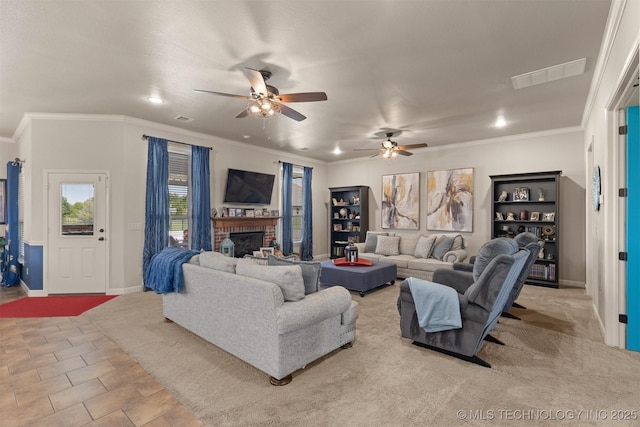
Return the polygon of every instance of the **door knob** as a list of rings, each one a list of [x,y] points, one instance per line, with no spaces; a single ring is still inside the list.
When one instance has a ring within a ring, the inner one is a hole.
[[[100,241],[104,241],[105,240],[104,237],[99,237],[98,241],[99,240]]]

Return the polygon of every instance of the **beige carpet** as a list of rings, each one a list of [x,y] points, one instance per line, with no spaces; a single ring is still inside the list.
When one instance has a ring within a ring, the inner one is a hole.
[[[209,426],[338,426],[567,425],[640,425],[640,353],[628,352],[604,345],[589,299],[582,289],[554,289],[526,286],[518,301],[529,310],[514,310],[523,320],[502,319],[493,335],[505,342],[506,346],[487,343],[479,352],[480,357],[493,365],[489,369],[412,345],[410,340],[400,338],[396,305],[398,285],[387,287],[361,298],[355,292],[351,295],[360,305],[360,317],[357,323],[357,338],[352,348],[335,352],[295,373],[292,383],[284,387],[271,387],[267,375],[174,324],[163,322],[160,296],[148,292],[120,296],[83,314],[122,348]],[[618,409],[620,413],[637,419],[625,421],[612,420]]]

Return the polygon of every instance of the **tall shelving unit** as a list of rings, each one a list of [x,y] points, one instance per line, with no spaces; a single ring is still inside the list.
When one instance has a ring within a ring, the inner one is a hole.
[[[544,241],[544,247],[535,263],[530,270],[526,283],[555,288],[559,287],[560,235],[560,179],[562,171],[540,172],[490,176],[492,183],[491,187],[492,209],[491,234],[492,238],[501,237],[512,237],[519,233],[527,231],[531,232]]]
[[[344,256],[344,247],[351,242],[357,243],[365,241],[366,233],[369,227],[369,186],[351,186],[349,187],[336,187],[330,188],[329,209],[329,240],[330,244],[329,253],[331,258],[338,258]]]

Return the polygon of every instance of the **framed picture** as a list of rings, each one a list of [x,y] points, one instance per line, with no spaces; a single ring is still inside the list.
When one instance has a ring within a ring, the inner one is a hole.
[[[387,175],[382,175],[382,229],[406,229],[415,230],[419,229],[419,198],[420,187],[419,179],[420,173],[414,173]]]
[[[502,212],[496,212],[495,214],[496,216],[496,220],[500,220],[498,221],[504,220],[504,216],[503,216]]]
[[[543,214],[543,221],[555,221],[555,212],[547,212]]]
[[[473,168],[465,168],[436,171],[428,171],[427,176],[427,230],[473,232],[473,200],[474,178]]]
[[[271,210],[271,216],[279,216],[279,210]]]
[[[228,211],[228,216],[231,217],[235,217],[236,215],[236,209],[234,208],[229,208]]]
[[[244,209],[240,208],[237,208],[235,209],[236,217],[240,217],[244,216]]]
[[[260,253],[261,251],[263,257],[267,257],[269,255],[274,255],[274,248],[272,247],[261,247],[260,249]]]
[[[248,217],[253,217],[255,216],[255,212],[254,209],[245,209],[245,216]]]
[[[255,209],[255,212],[254,210],[255,217],[261,217],[263,216],[263,212],[262,209]]]
[[[529,188],[523,187],[515,187],[513,193],[513,201],[528,201],[529,199]]]
[[[538,212],[531,212],[530,221],[539,221],[540,219],[540,213]]]
[[[258,250],[259,251],[253,251],[253,256],[256,257],[264,257],[262,251]]]
[[[341,224],[334,224],[333,227],[334,231],[341,231],[342,229],[342,228]]]

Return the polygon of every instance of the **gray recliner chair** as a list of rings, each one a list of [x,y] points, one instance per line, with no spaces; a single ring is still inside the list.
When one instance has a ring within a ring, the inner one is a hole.
[[[502,311],[503,316],[520,320],[518,317],[509,312],[514,305],[520,308],[525,308],[515,302],[519,295],[525,283],[531,268],[544,244],[535,234],[528,232],[517,234],[513,239],[521,249],[526,249],[529,253],[528,257],[523,269],[518,277]],[[476,256],[472,256],[469,263],[454,263],[453,270],[441,269],[435,271],[433,277],[434,282],[445,284],[455,289],[460,293],[464,293],[469,286],[473,283],[473,269]]]
[[[400,294],[398,300],[398,308],[400,312],[400,327],[402,337],[413,339],[415,344],[445,353],[490,368],[490,364],[477,357],[477,353],[484,343],[484,339],[496,326],[503,308],[527,259],[528,251],[519,248],[515,240],[504,238],[498,238],[485,243],[477,255],[473,273],[473,283],[458,295],[462,325],[460,329],[451,329],[438,332],[427,332],[419,325],[415,302],[411,293],[408,281],[404,280],[400,285]]]

